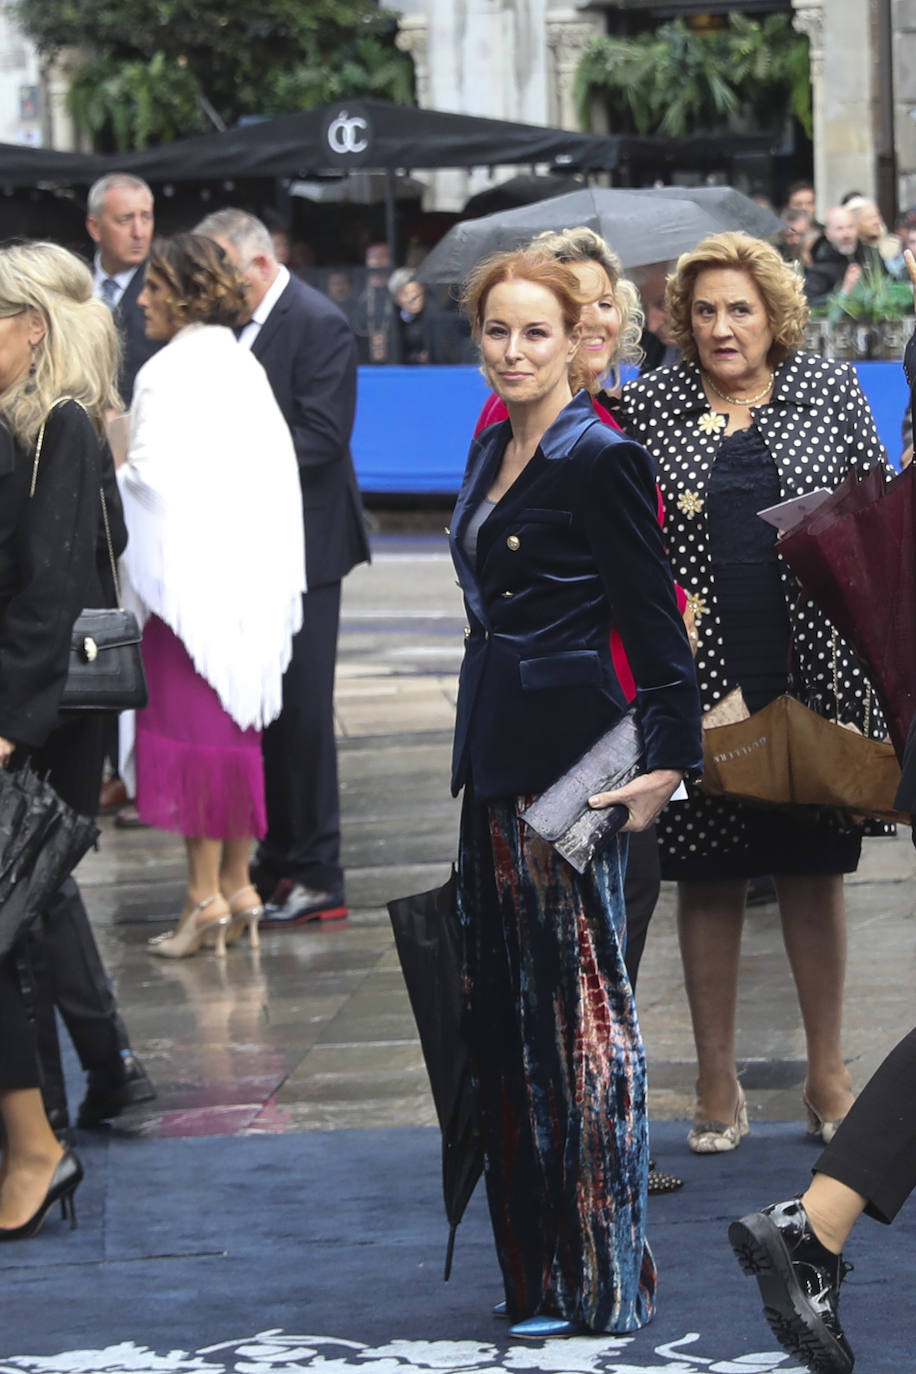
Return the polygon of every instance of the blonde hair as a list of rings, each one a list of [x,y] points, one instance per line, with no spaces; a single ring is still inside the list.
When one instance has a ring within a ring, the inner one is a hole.
[[[583,294],[574,274],[554,256],[529,248],[496,254],[478,263],[472,271],[462,291],[461,304],[476,341],[480,342],[488,295],[495,286],[508,281],[527,281],[540,286],[551,292],[559,304],[565,332],[569,335],[578,327],[582,307],[588,303],[589,297]],[[586,361],[577,352],[570,365],[569,376],[571,391],[589,389],[590,375]]]
[[[26,449],[32,446],[52,404],[63,396],[73,397],[86,408],[101,435],[107,410],[122,408],[115,384],[121,347],[109,307],[93,297],[93,279],[87,264],[66,249],[50,242],[31,242],[0,248],[0,314],[7,315],[28,310],[33,311],[44,321],[45,336],[33,351],[34,372],[16,381],[0,397],[0,411],[17,441]]]
[[[621,381],[620,368],[623,363],[641,364],[645,355],[640,343],[645,319],[637,288],[632,281],[622,275],[622,265],[618,256],[603,238],[588,226],[578,226],[557,231],[546,231],[536,236],[528,246],[535,250],[548,253],[562,263],[569,264],[593,261],[604,269],[610,281],[620,323],[618,334],[608,373],[608,383],[615,388]]]
[[[707,236],[691,251],[678,259],[674,273],[667,278],[666,295],[670,334],[688,362],[698,362],[698,352],[691,325],[692,301],[697,277],[702,271],[731,269],[745,272],[751,277],[761,294],[773,337],[767,360],[770,365],[780,365],[802,342],[809,313],[802,276],[793,266],[783,261],[775,247],[741,232],[729,231]]]

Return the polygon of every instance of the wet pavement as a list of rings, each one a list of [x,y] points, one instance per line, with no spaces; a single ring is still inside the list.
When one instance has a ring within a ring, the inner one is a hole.
[[[464,619],[444,538],[424,535],[376,535],[375,563],[352,573],[345,583],[336,698],[349,919],[263,934],[260,953],[239,944],[221,962],[209,951],[175,962],[149,956],[144,941],[170,924],[182,905],[185,866],[179,838],[151,830],[120,830],[105,819],[100,852],[88,855],[78,874],[133,1042],[158,1088],[157,1100],[119,1119],[117,1130],[128,1134],[184,1136],[432,1124],[435,1117],[385,909],[386,900],[444,882],[456,848],[458,805],[448,794],[450,740]],[[916,857],[908,829],[894,839],[867,840],[861,869],[847,883],[850,943],[844,1043],[854,1080],[860,1087],[890,1047],[912,1027],[916,961]],[[801,1120],[804,1042],[774,904],[752,909],[746,921],[739,1001],[739,1049],[752,1119]],[[686,1118],[691,1114],[695,1065],[675,931],[673,890],[666,885],[651,927],[640,975],[639,1008],[649,1061],[650,1107],[655,1118]]]

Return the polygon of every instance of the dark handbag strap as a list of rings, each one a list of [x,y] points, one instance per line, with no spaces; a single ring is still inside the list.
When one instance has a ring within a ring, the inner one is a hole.
[[[100,484],[99,491],[102,517],[111,571],[118,609],[122,609],[121,586],[113,550],[107,506],[103,487]],[[47,417],[42,423],[37,436],[29,495],[30,499],[34,496],[38,475],[40,457],[43,445]],[[49,414],[60,404],[71,400],[82,408],[86,414],[85,407],[73,397],[64,396],[58,398],[51,407]]]

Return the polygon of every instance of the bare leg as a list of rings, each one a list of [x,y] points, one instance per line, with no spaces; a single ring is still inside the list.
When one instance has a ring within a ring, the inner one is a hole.
[[[867,1199],[844,1184],[825,1174],[816,1173],[808,1190],[802,1195],[801,1200],[817,1237],[828,1250],[835,1254],[840,1254],[851,1231],[866,1205]]]
[[[852,1082],[841,1053],[841,1024],[846,962],[846,922],[842,875],[808,876],[774,876],[781,916],[784,942],[797,989],[807,1043],[808,1065],[805,1094],[826,1122],[844,1118],[853,1102]]]
[[[189,914],[193,907],[220,892],[220,867],[222,843],[219,839],[185,837],[189,868],[189,879],[187,897],[183,915]],[[207,912],[208,919],[225,913],[225,903],[217,901]]]
[[[227,899],[250,886],[249,863],[253,841],[250,836],[240,839],[225,840],[222,844],[222,854],[219,872],[219,888]]]
[[[745,881],[695,882],[678,883],[678,924],[682,961],[698,1061],[696,1120],[734,1121],[738,1098],[735,1056],[735,1022],[739,958],[746,893]]]
[[[40,1088],[11,1089],[0,1093],[0,1112],[5,1136],[2,1185],[0,1189],[0,1226],[7,1229],[23,1225],[37,1211],[47,1193],[54,1171],[64,1152],[49,1124],[44,1109]]]

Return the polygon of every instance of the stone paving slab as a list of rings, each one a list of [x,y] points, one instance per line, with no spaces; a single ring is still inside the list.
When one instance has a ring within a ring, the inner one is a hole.
[[[182,842],[156,831],[123,831],[104,820],[101,850],[86,857],[78,874],[135,1044],[161,1089],[155,1111],[124,1120],[121,1131],[164,1134],[328,1129],[338,1127],[429,1123],[434,1117],[384,904],[387,900],[443,883],[456,852],[459,804],[448,792],[452,721],[463,617],[450,566],[436,541],[410,540],[368,569],[358,569],[345,583],[336,705],[350,920],[263,934],[260,955],[235,947],[223,966],[209,953],[175,963],[151,958],[144,940],[169,923],[180,908],[185,874]],[[845,1048],[855,1083],[861,1086],[890,1047],[912,1027],[916,961],[916,858],[908,830],[891,839],[866,841],[860,870],[847,883],[850,933]],[[746,918],[739,994],[738,1043],[752,1118],[800,1121],[805,1044],[774,905],[751,909]],[[637,993],[649,1061],[650,1107],[655,1117],[685,1118],[691,1114],[695,1065],[677,943],[674,889],[665,884],[649,935]]]

